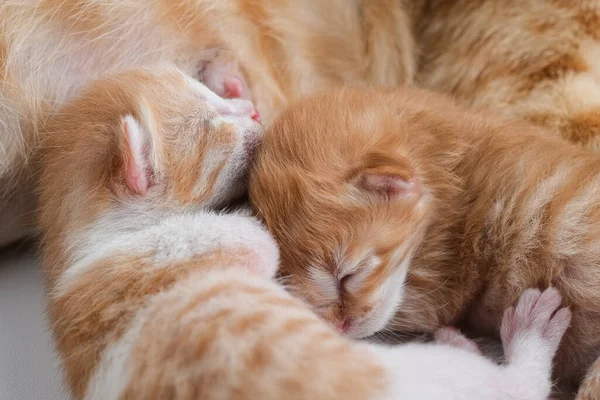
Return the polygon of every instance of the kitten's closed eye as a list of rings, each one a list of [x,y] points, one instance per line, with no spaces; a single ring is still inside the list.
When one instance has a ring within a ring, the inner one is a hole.
[[[340,278],[339,279],[339,283],[341,291],[344,292],[348,290],[348,288],[347,287],[354,275],[355,274],[350,273],[345,275]]]
[[[382,99],[378,93],[351,89],[332,94],[324,92],[288,108],[268,131],[259,150],[249,187],[251,200],[279,242],[282,253],[282,271],[290,275],[290,282],[322,317],[351,337],[368,336],[385,327],[393,316],[396,307],[403,295],[403,282],[414,247],[425,226],[428,198],[420,165],[414,163],[397,113],[390,111],[390,98]],[[331,117],[339,114],[339,110],[346,110],[346,118]],[[316,308],[327,301],[333,302],[329,307]]]
[[[191,78],[173,66],[158,66],[151,69],[141,69],[128,71],[105,80],[100,80],[86,89],[90,95],[83,96],[68,107],[74,108],[73,115],[87,115],[86,122],[96,118],[97,103],[106,100],[106,112],[110,111],[114,116],[114,132],[116,136],[116,146],[109,170],[111,189],[118,198],[127,201],[134,199],[152,202],[159,208],[169,208],[182,205],[213,207],[227,205],[245,192],[247,181],[247,175],[254,148],[262,136],[263,128],[257,121],[258,113],[249,101],[238,99],[227,100],[219,97],[203,84]]]

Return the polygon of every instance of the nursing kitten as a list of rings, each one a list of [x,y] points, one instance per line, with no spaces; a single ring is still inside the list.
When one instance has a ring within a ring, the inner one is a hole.
[[[235,84],[223,94],[252,99],[261,113],[264,123],[269,124],[285,104],[303,93],[342,82],[393,86],[411,82],[414,71],[414,49],[408,21],[401,2],[390,0],[349,1],[345,0],[187,0],[183,1],[157,0],[72,0],[0,1],[0,221],[0,247],[31,232],[32,222],[28,216],[34,208],[30,175],[36,167],[29,162],[35,154],[39,138],[45,134],[44,124],[54,112],[77,94],[89,82],[106,75],[159,62],[170,62],[194,77],[202,75],[205,65],[203,61],[217,49],[237,63],[249,91],[240,96]]]
[[[573,322],[558,353],[555,375],[567,383],[578,384],[588,372],[589,379],[580,393],[599,393],[600,340],[600,161],[596,154],[548,136],[530,126],[500,122],[463,111],[442,96],[418,90],[387,91],[340,89],[305,99],[291,106],[276,120],[264,138],[251,173],[249,192],[253,204],[280,245],[282,274],[296,294],[306,300],[319,315],[350,337],[359,338],[390,330],[422,332],[455,323],[483,334],[499,334],[503,310],[529,287],[556,287],[573,311]]]
[[[547,132],[594,150],[600,150],[600,0],[542,0],[516,1],[478,0],[419,0],[412,4],[415,9],[415,36],[420,48],[419,70],[416,78],[420,86],[450,94],[464,104],[479,109],[487,109],[510,118],[521,118],[543,127]]]
[[[68,382],[75,398],[94,399],[404,399],[431,399],[443,394],[451,398],[478,399],[544,398],[549,392],[551,361],[570,320],[570,310],[560,307],[561,299],[557,291],[530,291],[506,314],[503,341],[510,365],[501,367],[469,350],[469,341],[456,332],[440,332],[440,341],[451,345],[426,344],[389,347],[353,342],[340,336],[307,307],[270,279],[277,270],[278,250],[271,236],[255,219],[243,213],[225,214],[214,211],[240,195],[252,152],[261,131],[251,103],[241,100],[225,100],[171,66],[131,71],[96,82],[62,110],[51,124],[42,148],[39,221],[42,228],[43,266],[50,300],[49,317]]]

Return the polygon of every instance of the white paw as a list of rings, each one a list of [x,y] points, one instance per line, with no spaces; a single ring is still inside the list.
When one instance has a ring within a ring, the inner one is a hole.
[[[448,345],[459,348],[465,349],[465,350],[479,354],[482,354],[477,344],[473,340],[469,339],[462,334],[458,329],[451,327],[444,327],[439,329],[435,332],[434,337],[436,343]]]
[[[561,340],[571,321],[571,311],[567,308],[561,308],[561,295],[555,288],[549,288],[542,292],[536,289],[528,289],[521,296],[516,307],[511,307],[506,310],[503,317],[501,328],[501,336],[507,362],[510,363],[518,357],[526,357],[529,353],[537,359],[544,359],[551,361],[558,348]]]
[[[214,249],[225,255],[225,263],[220,264],[225,268],[231,267],[242,269],[265,278],[273,278],[277,272],[279,264],[279,249],[275,240],[263,224],[256,219],[248,208],[240,208],[236,213],[212,216],[210,223],[204,221],[203,231],[212,232],[212,237],[202,238],[203,242],[212,241]]]
[[[244,247],[248,250],[248,255],[244,257],[244,267],[251,272],[266,278],[273,278],[277,273],[279,266],[279,248],[274,238],[261,223],[252,217],[242,217],[244,222],[237,225],[238,235],[241,235],[243,231],[246,242]]]
[[[244,256],[244,267],[249,271],[269,279],[274,277],[278,269],[278,254],[279,256],[278,248],[272,243],[266,242],[268,243],[260,243]]]

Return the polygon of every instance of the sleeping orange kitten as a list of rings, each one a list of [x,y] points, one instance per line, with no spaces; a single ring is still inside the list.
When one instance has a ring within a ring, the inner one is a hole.
[[[45,134],[44,123],[88,83],[103,76],[160,62],[170,62],[193,77],[203,77],[206,57],[213,58],[214,49],[238,63],[241,81],[228,82],[222,95],[252,99],[260,112],[264,123],[268,125],[286,103],[304,93],[342,82],[393,86],[411,82],[414,71],[414,48],[409,24],[401,3],[394,0],[349,1],[345,0],[82,0],[29,0],[25,1],[0,1],[0,221],[0,247],[32,232],[32,222],[28,217],[34,209],[30,175],[36,172],[30,161],[36,152],[38,142]]]
[[[509,365],[500,367],[478,354],[468,340],[453,330],[439,330],[439,344],[417,344],[389,347],[353,342],[343,337],[270,278],[276,273],[278,258],[277,245],[260,223],[244,212],[226,214],[214,210],[230,203],[242,192],[253,148],[262,133],[253,105],[245,100],[225,100],[172,66],[130,71],[92,83],[81,96],[69,103],[51,123],[42,147],[39,221],[43,231],[42,252],[48,291],[50,320],[69,386],[76,399],[111,400],[122,399],[351,400],[459,398],[464,399],[543,399],[549,393],[551,361],[570,320],[570,310],[561,307],[561,297],[556,290],[526,292],[515,308],[508,308],[503,324],[503,343]],[[205,80],[216,84],[222,92],[234,76],[226,63]]]
[[[596,399],[600,391],[600,163],[598,155],[542,134],[535,128],[497,121],[465,112],[443,97],[422,91],[386,91],[343,89],[313,96],[289,107],[266,134],[252,171],[249,189],[251,201],[281,246],[281,271],[294,292],[307,301],[319,315],[350,337],[365,337],[383,330],[430,331],[454,323],[487,334],[499,334],[503,310],[515,301],[527,287],[557,287],[573,312],[573,322],[557,355],[555,373],[562,381],[578,385],[587,374],[578,399]]]

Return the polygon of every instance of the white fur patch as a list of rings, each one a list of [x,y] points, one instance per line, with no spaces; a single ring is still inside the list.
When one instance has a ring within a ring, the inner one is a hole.
[[[386,370],[387,379],[386,392],[382,399],[435,399],[439,398],[452,399],[475,400],[485,399],[492,400],[521,399],[544,399],[550,393],[550,384],[541,384],[532,378],[540,373],[532,359],[531,367],[527,365],[497,365],[484,357],[471,351],[439,344],[415,344],[417,343],[391,347],[371,346],[370,350]],[[549,378],[550,370],[541,371]]]
[[[170,263],[181,261],[221,248],[236,248],[240,247],[252,250],[262,259],[265,275],[273,276],[278,266],[278,248],[274,240],[262,225],[255,218],[239,214],[229,214],[219,215],[201,211],[185,215],[163,216],[152,214],[143,216],[131,211],[123,211],[105,216],[92,227],[81,232],[71,234],[68,243],[69,248],[73,250],[74,255],[72,263],[58,280],[54,295],[62,295],[76,279],[103,259],[119,253],[132,254],[153,254],[152,259],[156,267],[168,267]],[[147,221],[145,224],[139,221]]]

